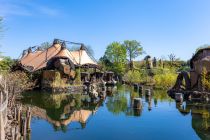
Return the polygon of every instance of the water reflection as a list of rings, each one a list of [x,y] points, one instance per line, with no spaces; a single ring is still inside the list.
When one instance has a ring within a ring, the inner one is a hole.
[[[36,92],[31,92],[33,93],[28,93],[24,94],[24,97],[22,101],[23,105],[27,105],[26,106],[30,105],[32,111],[33,117],[35,117],[46,120],[53,125],[56,131],[61,130],[65,132],[66,130],[66,126],[70,124],[72,122],[78,122],[81,124],[81,128],[85,128],[86,124],[87,121],[90,116],[96,112],[101,103],[100,101],[96,102],[92,101],[90,97],[88,95],[78,94],[69,95],[65,94],[52,94]]]
[[[153,115],[160,107],[169,105],[173,108],[176,107],[177,114],[179,111],[182,116],[180,117],[188,117],[191,113],[192,119],[191,125],[193,129],[200,138],[205,140],[210,139],[210,105],[206,104],[187,102],[175,104],[173,99],[170,98],[164,90],[154,90],[150,87],[144,87],[141,93],[127,86],[118,85],[117,87],[106,87],[106,98],[103,100],[92,99],[89,95],[85,94],[72,94],[74,95],[61,94],[55,95],[44,93],[35,92],[22,94],[24,97],[22,101],[21,101],[24,106],[31,106],[32,113],[34,118],[45,120],[53,125],[54,130],[57,131],[67,132],[72,122],[78,122],[80,125],[73,129],[86,129],[91,117],[98,116],[94,114],[101,108],[107,110],[112,116],[110,117],[119,117],[124,116],[127,118],[131,117],[136,119],[141,118],[149,114]],[[141,98],[141,107],[137,109],[133,107],[134,105],[134,100]],[[147,89],[150,88],[151,92],[150,96],[145,96],[145,89]],[[155,115],[153,119],[149,121],[155,121]],[[102,127],[96,129],[102,129]],[[167,127],[170,129],[170,126]],[[33,135],[33,129],[32,132]]]
[[[209,140],[210,138],[210,103],[205,103],[191,102],[187,101],[189,102],[184,102],[183,104],[177,103],[176,106],[180,113],[185,116],[191,113],[192,119],[192,127],[200,138],[203,140]]]
[[[106,102],[107,109],[115,115],[119,115],[122,113],[123,113],[127,116],[141,116],[142,110],[144,108],[141,108],[137,109],[133,108],[133,102],[135,98],[141,98],[142,100],[142,104],[145,106],[147,106],[147,108],[150,112],[152,109],[152,103],[153,101],[156,108],[158,105],[158,101],[166,101],[172,102],[172,100],[171,98],[167,96],[166,92],[161,90],[157,90],[153,91],[151,96],[148,96],[144,94],[145,92],[145,90],[142,91],[144,92],[140,92],[140,93],[130,87],[126,86],[118,86],[117,91],[112,97],[107,97]],[[144,87],[144,90],[145,89],[149,87]]]

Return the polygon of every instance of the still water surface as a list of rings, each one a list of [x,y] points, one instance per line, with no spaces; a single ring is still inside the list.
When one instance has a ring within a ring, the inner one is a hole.
[[[196,139],[210,140],[210,107],[207,105],[195,105],[195,103],[189,103],[177,104],[169,97],[167,95],[166,91],[158,90],[153,90],[153,96],[149,98],[144,96],[144,94],[139,94],[132,89],[126,86],[119,86],[112,89],[111,90],[104,101],[92,101],[88,95],[74,94],[76,95],[52,95],[38,92],[26,93],[22,102],[24,106],[31,106],[33,116],[31,125],[32,129],[31,136],[30,136],[32,140],[108,140],[137,140],[141,139],[146,140],[198,140]],[[132,109],[132,100],[136,97],[142,97],[142,106],[143,106],[141,110],[136,110]]]

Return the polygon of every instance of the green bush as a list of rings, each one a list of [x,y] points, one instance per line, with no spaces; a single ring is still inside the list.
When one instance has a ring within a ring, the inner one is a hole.
[[[177,74],[176,73],[172,71],[167,71],[169,72],[165,72],[157,74],[154,76],[155,86],[155,87],[160,88],[168,88],[174,85],[176,81],[177,77]]]
[[[14,62],[10,57],[4,57],[3,60],[0,61],[0,70],[6,70],[6,71],[10,70],[11,66],[15,63]]]
[[[140,72],[139,71],[135,71],[129,70],[123,77],[124,80],[129,83],[140,83],[141,82],[141,78],[142,76]]]

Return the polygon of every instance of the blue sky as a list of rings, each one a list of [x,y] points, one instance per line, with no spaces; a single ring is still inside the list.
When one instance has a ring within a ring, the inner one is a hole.
[[[173,53],[178,57],[185,60],[190,59],[196,48],[204,44],[210,44],[210,0],[58,0],[54,1],[50,0],[0,0],[0,16],[4,16],[4,25],[5,27],[4,36],[0,41],[1,46],[0,51],[4,52],[4,55],[10,56],[16,58],[21,54],[22,50],[30,46],[38,45],[46,41],[53,41],[54,38],[58,38],[71,41],[82,42],[92,47],[95,53],[95,57],[98,59],[103,55],[107,45],[114,41],[122,42],[127,39],[140,41],[147,55],[148,54],[159,58],[165,56],[166,59],[168,54]],[[136,59],[141,59],[144,57],[142,56]]]

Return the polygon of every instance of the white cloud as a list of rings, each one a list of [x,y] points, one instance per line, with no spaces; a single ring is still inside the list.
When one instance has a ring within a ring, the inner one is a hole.
[[[15,16],[38,16],[36,15],[43,16],[49,16],[51,17],[58,16],[60,13],[58,9],[54,9],[46,6],[40,5],[38,5],[34,3],[31,2],[33,1],[25,1],[25,3],[16,1],[15,0],[13,1],[7,0],[9,1],[3,0],[0,3],[0,16],[6,17]]]
[[[58,16],[59,15],[59,11],[56,9],[51,8],[43,6],[39,6],[38,8],[37,6],[37,10],[42,14],[49,16]]]
[[[30,10],[25,9],[18,5],[12,4],[4,3],[0,5],[0,15],[5,17],[10,16],[29,16],[33,14],[29,11]]]

